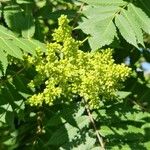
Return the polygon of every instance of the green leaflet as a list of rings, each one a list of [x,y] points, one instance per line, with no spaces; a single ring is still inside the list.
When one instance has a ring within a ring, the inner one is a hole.
[[[5,6],[4,9],[4,18],[6,23],[9,28],[16,32],[20,33],[22,27],[24,23],[24,19],[23,12],[22,12],[20,7],[17,5],[11,5],[9,6]]]
[[[33,37],[33,36],[35,32],[35,28],[34,21],[32,20],[34,20],[33,16],[29,15],[26,15],[24,19],[25,19],[24,29],[22,31],[22,36],[25,38],[29,38]]]
[[[118,91],[117,94],[120,99],[124,99],[128,97],[131,93],[131,92],[122,91]]]
[[[30,91],[26,86],[26,80],[27,80],[25,76],[20,75],[16,75],[13,79],[12,81],[7,81],[7,83],[1,82],[0,85],[1,89],[0,90],[0,122],[7,123],[8,123],[13,119],[15,119],[11,116],[14,115],[14,111],[15,112],[20,115],[17,117],[22,117],[22,112],[20,111],[24,110],[25,106],[25,104],[23,96],[22,97],[21,92],[25,94],[29,94],[30,92]],[[14,125],[14,122],[13,123]]]
[[[99,5],[118,5],[118,6],[126,4],[126,2],[122,0],[79,0],[86,3],[87,3],[91,5],[96,5],[94,6]]]
[[[144,48],[145,46],[143,40],[143,34],[140,26],[136,20],[135,21],[134,16],[132,12],[132,10],[131,12],[128,8],[128,11],[124,10],[122,12],[123,16],[125,16],[125,17],[129,23],[132,29],[133,30],[137,40],[137,43],[141,44]]]
[[[1,49],[7,53],[8,54],[17,58],[22,59],[22,52],[11,40],[7,40],[1,39],[0,41],[0,45]]]
[[[22,30],[22,36],[25,38],[29,38],[33,37],[33,36],[35,32],[35,27],[34,20],[32,12],[32,7],[29,5],[25,5],[24,16],[24,24]]]
[[[80,130],[83,128],[87,127],[89,123],[89,119],[88,116],[81,116],[76,119],[75,120],[78,126],[76,127],[73,126],[68,123],[67,123],[63,126],[61,127],[57,130],[53,134],[49,140],[48,145],[61,145],[68,141],[68,137],[70,141],[72,141]],[[68,135],[67,137],[66,135],[66,131]]]
[[[115,25],[113,21],[113,20],[117,11],[118,12],[121,9],[116,5],[104,5],[100,3],[101,4],[91,7],[93,6],[85,6],[83,13],[87,18],[88,19],[83,19],[83,22],[79,23],[79,28],[83,30],[83,32],[90,35],[89,42],[90,45],[93,50],[97,49],[106,45],[108,45],[112,43],[115,37],[117,38],[117,33]]]
[[[16,0],[18,4],[30,4],[34,1],[31,0]]]
[[[0,58],[2,65],[3,68],[2,68],[4,72],[4,74],[5,74],[7,66],[8,66],[7,54],[2,50],[0,48]]]
[[[150,116],[149,112],[142,111],[136,106],[133,107],[126,104],[122,101],[123,102],[117,102],[116,104],[112,104],[108,105],[111,107],[104,106],[104,108],[100,109],[97,117],[100,122],[101,120],[100,128],[99,130],[103,138],[106,141],[105,146],[106,149],[110,149],[119,150],[121,149],[126,150],[130,150],[138,148],[148,150],[150,131],[149,133],[150,125],[150,121],[149,123]]]
[[[89,37],[89,42],[92,49],[94,50],[105,45],[111,44],[113,41],[114,37],[117,37],[116,32],[116,28],[112,20],[112,14],[110,13],[106,13],[108,14],[102,14],[98,17],[94,19],[93,18],[84,20],[84,22],[79,25],[79,29],[80,27],[83,31],[84,32],[91,35],[90,39]]]
[[[71,146],[72,148],[72,150],[91,150],[95,144],[96,140],[96,139],[92,137],[91,138],[87,132],[84,137],[84,143],[79,143],[78,145],[76,144],[72,144],[72,145],[69,143],[66,144],[62,146],[59,150],[65,150],[70,149]]]
[[[18,6],[20,5],[12,5],[4,7],[4,17],[5,21],[9,28],[13,30],[14,31],[15,31],[20,34],[22,33],[22,36],[26,38],[30,38],[33,37],[33,36],[35,32],[35,28],[34,19],[31,13],[30,14],[30,9],[28,5],[24,6],[26,7],[25,11],[22,11],[20,7]]]
[[[116,6],[97,6],[93,7],[89,6],[86,6],[85,10],[83,12],[87,17],[88,15],[88,19],[84,19],[84,22],[80,24],[79,25],[79,29],[80,27],[83,31],[84,32],[91,35],[91,36],[89,39],[90,46],[95,50],[96,49],[105,45],[111,44],[115,36],[116,37],[117,37],[116,30],[116,28],[113,22],[113,17],[111,16],[115,15],[116,10],[118,10],[118,7]],[[100,15],[97,15],[98,14]]]
[[[19,59],[22,59],[23,52],[25,52],[35,55],[35,49],[37,48],[41,48],[43,52],[44,50],[44,44],[43,44],[40,42],[36,40],[30,39],[19,38],[12,32],[6,28],[0,25],[0,49],[2,53],[1,52],[1,56],[2,58],[0,60],[3,67],[3,72],[5,73],[7,66],[8,62],[7,61],[7,55],[10,55]]]
[[[93,34],[93,37],[89,38],[89,41],[91,46],[94,50],[97,49],[98,46],[102,47],[102,46],[106,45],[111,44],[113,40],[116,35],[116,29],[114,24],[111,20],[111,18],[109,18],[107,19],[102,21],[100,25],[99,23],[100,26],[93,26],[95,31],[97,30],[96,34]],[[106,21],[108,25],[106,27],[105,25]],[[100,27],[101,29],[101,31],[97,29]],[[113,34],[110,34],[111,33]]]
[[[100,150],[100,147],[98,146],[99,147],[95,147],[90,150]]]
[[[10,112],[11,112],[11,115],[13,112],[12,106],[10,104],[5,104],[0,106],[0,112],[2,113],[0,114],[0,122],[6,123],[7,122],[8,123],[8,121],[11,121],[11,118],[9,118],[10,120],[7,119],[9,114],[10,115]],[[9,123],[10,124],[10,122]],[[6,119],[7,119],[7,120]]]
[[[136,47],[138,47],[136,40],[135,34],[130,25],[127,19],[122,15],[118,15],[115,19],[116,26],[117,26],[121,34],[127,42],[135,46]]]
[[[103,19],[103,17],[107,17],[107,15],[110,16],[112,16],[113,12],[115,15],[116,10],[119,10],[118,6],[111,6],[113,5],[109,6],[95,6],[93,7],[89,5],[87,7],[86,5],[83,11],[84,15],[88,16],[88,18],[92,18],[95,17]],[[102,15],[104,16],[101,16]]]
[[[76,121],[73,119],[75,118],[77,118],[81,116],[85,110],[85,108],[78,104],[74,104],[70,106],[67,106],[67,109],[66,106],[63,108],[62,107],[61,113],[59,112],[50,118],[48,122],[47,123],[46,127],[50,127],[57,126],[63,123],[67,123],[66,122],[75,127],[76,125],[77,127]],[[73,117],[72,119],[72,115],[70,117],[70,113],[71,114],[73,114],[74,118]],[[74,108],[78,108],[76,111],[76,113],[74,109]]]
[[[150,18],[145,14],[143,10],[137,7],[132,4],[129,4],[128,8],[132,13],[132,14],[135,18],[135,19],[143,30],[147,33],[150,34]]]
[[[150,27],[149,29],[150,23],[150,19],[146,14],[141,8],[139,8],[133,4],[128,3],[124,1],[111,1],[105,0],[107,1],[89,0],[83,0],[81,1],[89,4],[83,8],[83,13],[86,17],[86,20],[84,17],[81,23],[80,21],[78,28],[77,29],[79,28],[85,33],[90,35],[89,42],[91,49],[97,49],[102,47],[106,45],[110,45],[114,40],[115,36],[118,40],[117,33],[116,27],[118,29],[124,39],[129,43],[138,48],[139,48],[139,44],[143,47],[145,47],[144,43],[142,30],[147,33],[149,34],[150,32]]]
[[[150,17],[150,4],[148,0],[139,0],[138,5],[138,6],[144,10],[146,13],[147,11],[147,15],[148,13]]]

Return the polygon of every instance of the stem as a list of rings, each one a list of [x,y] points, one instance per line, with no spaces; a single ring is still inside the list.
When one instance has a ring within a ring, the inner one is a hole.
[[[102,137],[101,137],[99,132],[98,131],[93,117],[91,113],[87,103],[85,99],[83,99],[87,113],[92,124],[96,134],[98,140],[101,148],[103,148],[100,150],[105,150],[104,145],[104,143]]]
[[[84,4],[83,2],[80,6],[79,11],[78,10],[79,14],[78,12],[74,19],[73,28],[75,26],[77,22],[79,17],[80,17],[82,9],[83,9]]]
[[[89,39],[89,36],[87,36],[84,40],[80,41],[83,43]]]
[[[24,67],[18,71],[13,75],[9,77],[8,78],[1,81],[0,82],[1,85],[5,84],[9,79],[13,78],[18,75],[23,71],[25,70],[25,67]]]

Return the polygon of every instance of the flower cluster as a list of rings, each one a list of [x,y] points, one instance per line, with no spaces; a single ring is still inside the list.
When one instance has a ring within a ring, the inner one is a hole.
[[[79,96],[85,99],[89,104],[90,108],[95,108],[99,107],[100,96],[106,99],[114,98],[116,92],[121,86],[121,82],[125,80],[129,75],[131,69],[123,64],[119,65],[114,63],[112,56],[112,50],[110,49],[103,50],[100,52],[84,52],[78,49],[82,42],[78,41],[72,38],[71,34],[72,28],[68,25],[69,21],[66,16],[62,15],[59,19],[59,27],[55,30],[53,34],[53,38],[54,42],[47,44],[47,49],[46,54],[39,50],[38,49],[36,57],[30,56],[28,58],[28,62],[34,65],[36,70],[37,74],[30,84],[31,87],[36,88],[41,87],[39,86],[44,85],[42,92],[38,92],[29,98],[30,105],[40,106],[44,103],[49,105],[53,105],[57,101],[61,100],[65,100],[68,102],[73,100],[75,96]]]

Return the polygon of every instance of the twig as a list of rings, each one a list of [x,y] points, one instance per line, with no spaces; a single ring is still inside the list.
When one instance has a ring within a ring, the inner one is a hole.
[[[4,80],[0,79],[3,81],[0,81],[0,84],[5,84],[9,79],[13,78],[18,75],[23,71],[25,70],[25,67],[24,67],[21,69],[13,75]]]
[[[98,140],[101,148],[103,148],[100,150],[105,150],[103,141],[102,137],[101,137],[99,132],[98,131],[94,120],[89,108],[87,103],[85,99],[83,99],[87,113],[91,122],[93,126]]]
[[[77,22],[79,17],[80,17],[81,14],[80,13],[82,11],[84,4],[83,2],[80,6],[79,11],[80,12],[75,16],[74,20],[73,27],[75,26]]]

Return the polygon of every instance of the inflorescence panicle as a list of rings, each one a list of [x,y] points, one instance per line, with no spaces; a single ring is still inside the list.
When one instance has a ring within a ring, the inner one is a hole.
[[[53,105],[57,99],[61,101],[65,100],[68,102],[73,100],[75,96],[79,96],[85,99],[88,103],[91,108],[96,108],[100,107],[100,96],[106,99],[110,99],[116,97],[116,93],[122,86],[121,82],[125,81],[125,79],[129,76],[131,69],[123,64],[115,64],[112,55],[112,49],[107,49],[100,52],[84,52],[78,49],[82,42],[75,40],[72,36],[72,28],[68,25],[69,21],[65,15],[62,15],[58,21],[59,26],[57,30],[56,28],[53,34],[52,34],[54,42],[47,44],[47,49],[46,54],[39,50],[37,50],[37,56],[28,56],[28,62],[33,65],[35,65],[35,67],[37,74],[34,79],[30,82],[29,86],[33,88],[40,87],[41,83],[42,84],[46,85],[42,92],[38,92],[29,98],[28,102],[33,106],[40,106],[44,103],[49,105]]]

